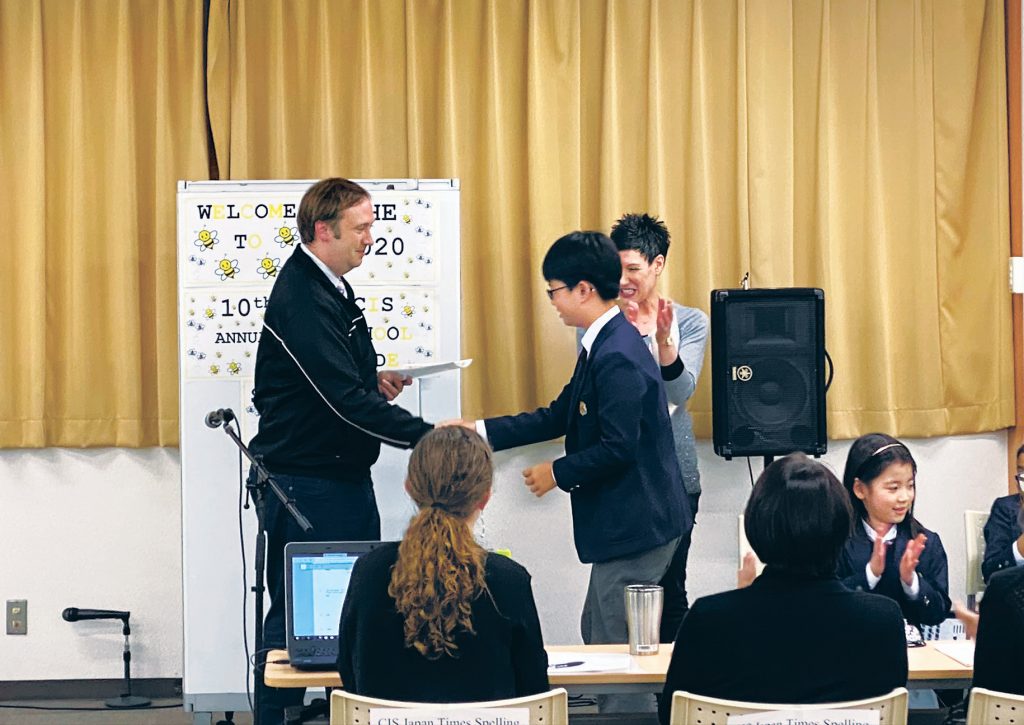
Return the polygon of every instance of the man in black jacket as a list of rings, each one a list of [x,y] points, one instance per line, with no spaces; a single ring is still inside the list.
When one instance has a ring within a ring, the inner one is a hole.
[[[344,275],[360,265],[372,239],[373,207],[367,190],[346,179],[329,178],[312,185],[301,200],[297,219],[302,242],[281,270],[269,298],[257,354],[253,400],[260,415],[259,430],[250,447],[313,525],[312,540],[380,540],[380,520],[369,469],[378,458],[381,443],[409,449],[433,426],[389,402],[412,380],[394,372],[377,372],[376,355],[364,316]],[[271,601],[265,622],[265,649],[285,646],[283,548],[288,542],[308,539],[274,496],[268,496],[266,509],[268,589]],[[262,685],[265,653],[258,653],[256,677],[261,723],[282,723],[283,708],[302,703],[303,689],[274,689]]]

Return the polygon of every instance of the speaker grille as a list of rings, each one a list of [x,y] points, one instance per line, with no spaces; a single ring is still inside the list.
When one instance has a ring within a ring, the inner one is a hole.
[[[772,429],[784,426],[789,422],[799,418],[805,413],[808,401],[807,391],[809,387],[806,368],[786,360],[761,357],[747,362],[737,361],[738,366],[751,370],[750,379],[734,381],[733,409],[752,424]]]
[[[816,454],[824,453],[827,445],[824,399],[824,301],[822,290],[803,288],[761,290],[717,290],[712,293],[712,362],[715,452],[726,457],[750,455],[779,455],[798,450]]]

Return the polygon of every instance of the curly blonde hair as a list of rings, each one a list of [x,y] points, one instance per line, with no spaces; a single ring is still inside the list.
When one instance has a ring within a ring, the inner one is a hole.
[[[399,547],[397,560],[392,570],[388,593],[395,601],[397,611],[404,617],[405,644],[431,660],[458,654],[454,636],[460,632],[475,634],[472,619],[472,602],[487,589],[484,577],[486,551],[476,542],[466,521],[487,497],[492,486],[493,466],[490,448],[477,433],[455,426],[435,429],[422,438],[411,454],[406,485],[408,492],[420,509],[412,519]]]

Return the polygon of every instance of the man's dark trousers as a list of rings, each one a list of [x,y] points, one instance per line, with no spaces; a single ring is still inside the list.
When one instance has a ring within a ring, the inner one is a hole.
[[[271,602],[264,622],[264,649],[256,655],[255,687],[259,690],[261,725],[278,725],[284,721],[284,708],[302,704],[305,693],[304,688],[273,688],[263,685],[263,668],[268,650],[285,648],[284,547],[286,543],[298,541],[375,541],[380,539],[380,520],[371,480],[368,474],[345,480],[276,474],[271,472],[274,479],[285,492],[295,499],[296,505],[314,528],[307,535],[299,526],[273,493],[267,489],[266,497],[267,555],[266,559],[267,587]]]

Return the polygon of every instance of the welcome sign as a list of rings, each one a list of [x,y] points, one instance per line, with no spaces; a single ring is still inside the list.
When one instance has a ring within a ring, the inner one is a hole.
[[[184,250],[186,285],[208,285],[220,288],[272,282],[283,263],[301,240],[296,218],[301,195],[284,191],[273,195],[239,192],[227,200],[195,200],[186,207],[188,244]],[[386,284],[434,284],[438,282],[438,252],[444,240],[435,203],[428,193],[385,191],[375,191],[372,198],[376,219],[371,231],[373,238],[362,265],[345,277],[357,288],[361,283]]]

